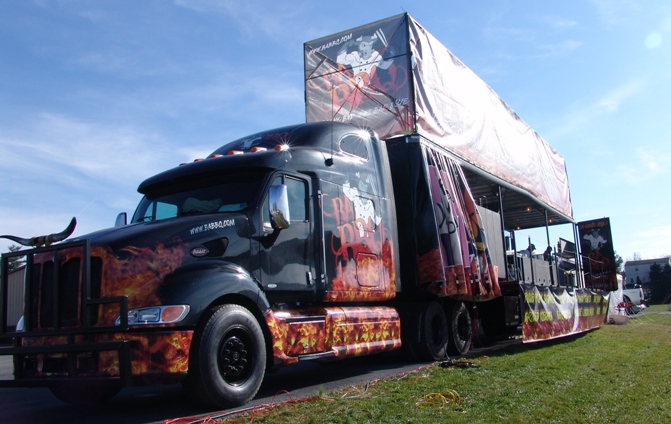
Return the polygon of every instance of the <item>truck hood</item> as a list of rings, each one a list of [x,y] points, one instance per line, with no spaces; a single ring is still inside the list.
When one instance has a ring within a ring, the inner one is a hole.
[[[156,248],[159,244],[166,247],[180,246],[182,249],[190,251],[194,248],[222,238],[226,238],[231,241],[241,238],[249,239],[249,228],[247,216],[239,213],[231,214],[201,215],[175,218],[171,219],[130,224],[125,226],[108,228],[77,237],[71,241],[89,240],[92,246],[105,247],[113,251],[124,250],[130,247],[143,248]]]

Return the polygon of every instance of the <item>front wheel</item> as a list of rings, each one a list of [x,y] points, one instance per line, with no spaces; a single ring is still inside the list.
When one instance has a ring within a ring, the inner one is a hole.
[[[265,341],[260,325],[250,311],[239,305],[230,304],[217,307],[210,312],[210,316],[196,339],[186,387],[197,400],[206,404],[224,408],[239,406],[251,400],[257,393],[263,380],[266,363]]]

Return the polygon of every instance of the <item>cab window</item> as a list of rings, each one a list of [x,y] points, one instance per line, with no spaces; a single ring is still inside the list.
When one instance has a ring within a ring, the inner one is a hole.
[[[286,184],[289,200],[289,209],[291,222],[300,221],[302,222],[307,221],[308,217],[307,208],[307,185],[305,181],[284,175],[282,175],[275,178],[272,185]],[[264,226],[270,226],[268,197],[267,196],[263,206],[263,218]]]
[[[368,151],[366,145],[366,141],[358,135],[354,134],[350,134],[343,137],[340,141],[340,148],[343,152],[363,159],[368,161]]]

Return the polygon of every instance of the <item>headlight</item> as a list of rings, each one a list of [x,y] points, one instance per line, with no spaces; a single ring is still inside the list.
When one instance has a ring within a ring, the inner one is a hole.
[[[168,306],[158,306],[134,309],[128,310],[128,324],[131,325],[154,324],[163,324],[176,323],[184,319],[190,310],[190,305],[170,305]],[[120,325],[121,323],[120,316],[115,320],[115,325]]]

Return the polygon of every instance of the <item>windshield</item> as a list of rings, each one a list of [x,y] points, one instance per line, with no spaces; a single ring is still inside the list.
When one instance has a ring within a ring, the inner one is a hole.
[[[139,204],[131,222],[140,222],[169,219],[180,216],[234,212],[242,211],[252,204],[258,193],[263,173],[244,173],[231,175],[218,175],[214,177],[202,178],[181,183],[175,183],[165,186],[146,194]]]

